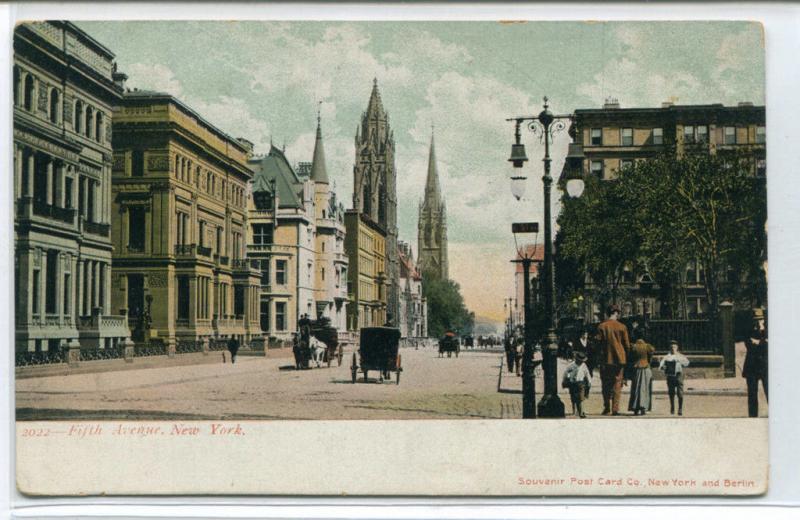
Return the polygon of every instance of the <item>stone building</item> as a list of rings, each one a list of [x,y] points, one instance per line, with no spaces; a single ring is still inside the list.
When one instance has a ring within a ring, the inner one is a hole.
[[[299,163],[297,170],[293,168],[282,150],[272,146],[268,154],[250,159],[250,166],[254,173],[252,189],[253,194],[249,212],[248,249],[250,257],[259,262],[261,273],[261,288],[260,317],[262,329],[269,337],[279,341],[288,341],[297,329],[297,321],[301,315],[308,314],[311,318],[328,317],[333,326],[342,331],[346,330],[348,258],[345,253],[344,209],[331,189],[326,168],[321,128],[318,120],[315,148],[312,163]]]
[[[747,150],[755,156],[755,176],[764,178],[766,174],[766,140],[765,107],[745,102],[732,107],[720,104],[698,105],[676,105],[666,102],[659,108],[621,108],[617,100],[610,100],[600,109],[579,109],[574,112],[570,133],[573,137],[570,154],[582,158],[582,167],[584,175],[593,175],[603,180],[613,180],[620,169],[639,161],[654,157],[666,151],[679,156],[686,153],[703,153],[714,154],[737,150]],[[623,314],[631,314],[659,316],[661,311],[653,280],[647,272],[636,272],[630,267],[625,268],[620,292],[631,295],[622,306]],[[703,266],[698,260],[687,264],[684,278],[690,317],[701,317],[709,311],[704,284]],[[600,303],[591,299],[592,282],[588,279],[587,286],[589,290],[582,314],[587,321],[597,321],[603,315]]]
[[[117,347],[129,335],[127,321],[110,297],[112,252],[111,235],[111,109],[122,97],[122,88],[115,83],[114,54],[71,23],[54,21],[19,24],[14,31],[13,102],[13,122],[15,269],[14,275],[16,316],[15,347],[18,354],[54,352],[64,347],[90,349]]]
[[[422,277],[415,264],[411,248],[408,243],[399,242],[400,277],[400,300],[398,320],[402,338],[424,338],[428,336],[427,321],[427,301],[422,292]]]
[[[423,273],[430,274],[439,279],[449,279],[446,208],[444,199],[441,193],[435,151],[434,139],[432,135],[430,145],[429,160],[424,197],[419,206],[418,227],[418,238],[419,268]]]
[[[162,341],[170,352],[192,342],[233,337],[245,342],[261,336],[258,311],[260,274],[246,258],[245,240],[247,225],[247,184],[252,175],[247,163],[252,146],[247,141],[231,138],[174,97],[158,92],[135,90],[127,92],[114,112],[113,217],[112,233],[115,250],[112,286],[114,308],[127,309],[135,341]]]
[[[348,293],[350,297],[347,312],[348,331],[358,331],[361,327],[382,326],[387,322],[387,293],[386,288],[387,278],[386,274],[387,262],[387,234],[382,226],[370,219],[369,215],[355,210],[345,211],[345,248],[349,261]]]
[[[353,209],[367,216],[370,223],[376,223],[385,231],[386,255],[387,311],[396,325],[397,310],[399,303],[399,262],[397,254],[397,243],[398,239],[395,152],[395,143],[388,116],[384,109],[376,79],[373,86],[367,109],[363,114],[361,122],[356,132],[355,151]],[[351,267],[354,260],[350,257]]]

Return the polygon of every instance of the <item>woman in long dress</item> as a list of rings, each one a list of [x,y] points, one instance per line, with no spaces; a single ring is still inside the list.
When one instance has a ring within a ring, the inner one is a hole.
[[[650,364],[654,351],[653,346],[647,343],[642,339],[638,339],[633,345],[630,352],[630,359],[633,371],[631,381],[631,387],[630,398],[628,407],[629,411],[633,411],[635,415],[645,415],[646,410],[650,408],[651,398],[650,384],[652,380],[652,375]]]

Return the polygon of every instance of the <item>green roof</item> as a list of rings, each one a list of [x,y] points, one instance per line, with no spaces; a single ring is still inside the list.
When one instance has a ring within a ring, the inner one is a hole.
[[[271,193],[271,181],[275,178],[280,208],[302,208],[302,196],[303,184],[281,150],[272,146],[268,155],[253,158],[249,161],[254,173],[253,192],[266,191]]]

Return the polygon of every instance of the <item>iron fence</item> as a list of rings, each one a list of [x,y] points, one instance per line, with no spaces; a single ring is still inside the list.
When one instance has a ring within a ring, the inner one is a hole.
[[[61,349],[56,350],[35,352],[17,352],[15,356],[15,366],[20,367],[46,365],[65,363],[66,361],[66,351]]]
[[[163,355],[167,355],[167,348],[165,342],[158,340],[153,340],[143,343],[137,343],[134,350],[134,357],[145,357]]]
[[[220,338],[214,339],[213,338],[209,340],[209,351],[220,351],[227,350],[227,339],[222,339]]]
[[[176,354],[195,353],[202,352],[203,350],[202,342],[193,340],[178,340],[176,344]]]
[[[118,348],[103,348],[81,349],[80,352],[80,361],[108,360],[124,358],[124,348]]]

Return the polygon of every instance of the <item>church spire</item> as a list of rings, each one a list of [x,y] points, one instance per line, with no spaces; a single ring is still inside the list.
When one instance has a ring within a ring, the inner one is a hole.
[[[318,108],[315,148],[314,149],[310,177],[314,182],[328,184],[328,177],[326,169],[324,149],[323,144],[321,130],[321,116]]]
[[[441,195],[439,182],[438,171],[436,164],[435,145],[434,137],[432,128],[431,140],[429,154],[429,160],[426,183],[425,190],[425,204],[428,206],[438,205],[441,200]]]
[[[385,119],[385,113],[378,87],[377,78],[374,78],[373,83],[373,87],[367,109],[367,120],[378,119]]]

